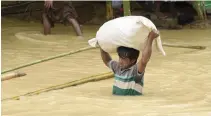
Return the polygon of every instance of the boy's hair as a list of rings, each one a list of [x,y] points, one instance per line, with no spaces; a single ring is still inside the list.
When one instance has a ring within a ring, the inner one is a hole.
[[[117,52],[120,58],[129,58],[131,60],[137,60],[139,56],[139,51],[135,49],[121,46],[117,48]]]

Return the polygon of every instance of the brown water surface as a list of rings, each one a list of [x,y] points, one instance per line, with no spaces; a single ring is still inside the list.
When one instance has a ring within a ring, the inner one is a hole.
[[[54,116],[74,115],[81,116],[109,116],[107,115],[124,116],[132,115],[141,116],[210,116],[211,114],[211,29],[201,30],[196,29],[192,30],[184,29],[186,30],[161,30],[162,40],[167,43],[179,44],[198,45],[208,46],[205,50],[199,50],[180,48],[176,48],[164,47],[167,54],[165,57],[158,53],[154,53],[147,67],[145,77],[144,96],[132,97],[126,96],[122,97],[111,95],[113,79],[104,80],[104,81],[88,83],[81,85],[60,90],[52,91],[38,95],[27,97],[23,97],[19,100],[2,101],[2,116],[45,116],[49,115]],[[85,36],[85,40],[77,39],[71,27],[66,27],[62,25],[57,25],[52,31],[52,35],[45,36],[40,32],[42,25],[38,23],[27,23],[18,21],[13,19],[3,18],[2,21],[2,70],[8,69],[30,62],[51,56],[88,46],[87,41],[94,36],[99,26],[84,26],[83,31]],[[55,85],[97,74],[110,71],[102,63],[98,49],[94,49],[42,63],[17,70],[28,74],[26,76],[2,82],[2,99],[22,94]],[[118,59],[114,53],[112,58]]]

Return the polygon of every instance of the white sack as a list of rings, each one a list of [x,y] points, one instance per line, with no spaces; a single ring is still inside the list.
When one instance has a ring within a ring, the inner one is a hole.
[[[109,53],[116,52],[117,47],[122,46],[133,48],[138,50],[141,51],[143,47],[148,35],[151,30],[157,30],[156,26],[148,19],[142,16],[124,16],[126,17],[122,17],[111,20],[103,24],[98,30],[95,38],[89,40],[88,43],[93,47],[97,47],[98,45],[99,44],[103,50]],[[163,49],[160,36],[156,38],[153,44],[163,55],[165,55],[165,51]]]

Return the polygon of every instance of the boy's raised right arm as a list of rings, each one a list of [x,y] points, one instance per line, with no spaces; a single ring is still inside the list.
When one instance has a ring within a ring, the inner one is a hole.
[[[109,67],[108,64],[112,59],[111,56],[100,47],[101,56],[104,63],[107,67]]]

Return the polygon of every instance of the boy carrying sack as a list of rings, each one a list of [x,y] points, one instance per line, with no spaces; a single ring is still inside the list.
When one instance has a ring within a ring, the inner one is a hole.
[[[97,37],[89,41],[89,44],[94,47],[100,46],[100,50],[102,59],[105,65],[113,71],[115,77],[115,81],[113,87],[113,95],[142,95],[142,93],[144,82],[144,75],[147,64],[150,59],[152,51],[153,41],[159,39],[159,33],[153,23],[144,17],[136,16],[126,16],[128,17],[123,17],[112,20],[106,23],[101,27],[97,33]],[[119,57],[119,61],[113,61],[109,54],[110,53],[117,51]],[[108,33],[105,32],[104,35],[101,35],[103,30],[100,29],[106,29],[110,24],[110,30],[107,30]],[[139,55],[141,48],[142,50],[142,58],[137,62]],[[161,52],[165,55],[164,49],[160,48]],[[106,36],[110,36],[112,38],[107,38],[107,40],[104,40]],[[148,24],[148,28],[146,25],[142,25],[147,22]],[[142,20],[146,21],[144,23],[140,22]],[[162,45],[161,40],[159,40],[160,44]],[[120,22],[124,22],[124,24],[120,24]],[[126,22],[128,21],[134,21],[132,22]],[[110,45],[108,44],[110,40]],[[104,45],[107,44],[107,48],[106,45]]]

